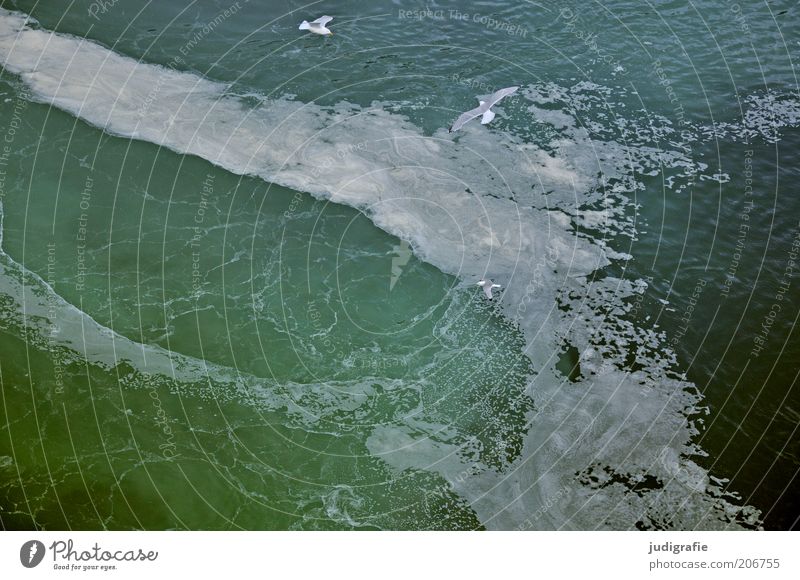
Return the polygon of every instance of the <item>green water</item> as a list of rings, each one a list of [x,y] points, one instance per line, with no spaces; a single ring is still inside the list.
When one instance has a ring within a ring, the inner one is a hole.
[[[516,527],[561,494],[536,490],[538,471],[580,487],[568,493],[575,504],[589,504],[594,493],[613,488],[636,502],[652,476],[662,486],[664,475],[614,470],[587,484],[594,462],[561,473],[557,459],[525,479],[544,403],[536,382],[558,377],[565,404],[592,392],[591,369],[573,343],[571,313],[562,333],[514,319],[514,310],[484,301],[471,276],[445,272],[426,259],[428,248],[408,243],[376,226],[370,213],[222,168],[219,163],[106,131],[30,94],[25,75],[0,75],[0,121],[11,141],[2,189],[2,288],[28,287],[41,300],[38,311],[11,291],[0,293],[0,525],[6,529],[465,529]],[[667,159],[656,172],[631,170],[639,186],[625,192],[624,235],[576,220],[573,236],[629,254],[588,277],[649,281],[643,294],[623,297],[629,312],[606,312],[603,343],[616,343],[612,320],[663,333],[658,350],[675,352],[667,373],[695,384],[701,402],[670,421],[695,425],[693,462],[718,480],[727,500],[760,510],[759,526],[784,530],[796,526],[798,482],[797,279],[787,268],[800,227],[800,204],[794,194],[800,138],[796,77],[792,65],[800,28],[798,7],[782,2],[733,8],[725,2],[643,4],[627,2],[575,6],[508,2],[430,5],[434,15],[400,13],[427,7],[402,3],[316,3],[302,9],[280,2],[116,3],[96,18],[87,17],[92,2],[3,2],[1,7],[33,15],[44,29],[91,39],[115,53],[229,84],[228,93],[251,105],[284,96],[330,108],[342,102],[392,111],[429,137],[474,103],[475,95],[515,83],[549,96],[535,106],[569,114],[598,140],[682,151],[706,167],[691,179]],[[557,138],[560,126],[529,122],[529,99],[509,100],[488,130],[534,143]],[[646,516],[592,521],[553,513],[539,528],[680,528],[681,523]],[[318,13],[335,15],[332,39],[300,35],[295,23]],[[462,465],[517,491],[486,484],[479,493],[463,487]],[[650,368],[644,345],[619,356],[626,373]],[[533,207],[577,208],[584,193],[577,184],[572,202],[544,192]],[[510,520],[483,506],[486,493],[499,506],[534,495]],[[757,357],[754,341],[777,300],[782,306]],[[512,35],[473,18],[476,13],[520,28]],[[535,308],[567,312],[567,304],[545,295]],[[81,326],[60,323],[70,305],[85,315]],[[509,288],[529,282],[523,270],[501,283]],[[207,33],[202,28],[232,6],[237,9]],[[657,128],[686,121],[685,133],[661,133]],[[548,267],[567,290],[568,268]],[[779,105],[755,106],[771,90]],[[573,303],[575,335],[584,333]],[[401,459],[386,458],[385,447],[401,451]],[[663,449],[643,449],[657,463]],[[655,68],[670,78],[668,93]],[[534,354],[538,340],[551,355]],[[458,454],[458,468],[442,468]],[[460,22],[450,9],[471,15]]]

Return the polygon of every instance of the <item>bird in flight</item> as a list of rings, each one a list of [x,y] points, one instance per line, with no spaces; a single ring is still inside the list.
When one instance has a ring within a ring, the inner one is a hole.
[[[501,288],[501,285],[495,284],[489,279],[483,279],[476,283],[481,286],[486,296],[489,300],[493,299],[493,289],[497,289]]]
[[[453,132],[458,130],[467,122],[481,115],[481,124],[487,124],[492,121],[496,114],[490,108],[503,98],[512,94],[518,90],[519,86],[513,86],[498,90],[487,98],[489,99],[485,101],[479,99],[479,107],[466,112],[459,116],[452,126],[449,131]]]
[[[315,34],[326,36],[327,35],[331,35],[334,33],[326,27],[327,23],[334,19],[330,16],[323,16],[311,22],[309,22],[304,20],[299,26],[299,30],[307,30]]]

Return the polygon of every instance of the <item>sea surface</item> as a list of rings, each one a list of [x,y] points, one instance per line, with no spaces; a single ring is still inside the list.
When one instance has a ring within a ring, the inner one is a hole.
[[[1,0],[0,22],[0,529],[619,529],[792,529],[800,517],[800,424],[798,316],[800,312],[800,95],[795,65],[800,51],[800,5],[787,1],[443,2],[228,0],[178,2]],[[447,129],[459,114],[478,105],[476,98],[512,84],[521,88],[499,104],[490,126],[473,121],[454,134]],[[296,26],[324,14],[333,15],[330,38],[303,33]],[[503,286],[490,303],[475,283],[484,276]]]

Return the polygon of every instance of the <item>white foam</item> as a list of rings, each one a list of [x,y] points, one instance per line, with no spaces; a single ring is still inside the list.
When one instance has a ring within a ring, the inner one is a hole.
[[[220,83],[120,56],[92,42],[25,26],[25,16],[0,9],[0,55],[7,70],[18,74],[38,101],[51,104],[109,132],[159,144],[179,152],[197,155],[237,174],[247,174],[361,209],[380,227],[410,242],[416,253],[444,271],[474,280],[488,273],[505,287],[501,307],[525,332],[528,353],[538,373],[529,390],[540,411],[532,417],[522,456],[502,471],[473,462],[464,450],[448,442],[442,425],[407,421],[377,428],[367,443],[370,451],[398,470],[414,468],[440,472],[472,506],[485,526],[499,528],[606,527],[629,528],[640,521],[675,527],[720,527],[753,520],[752,509],[742,513],[713,489],[715,483],[691,459],[695,430],[686,417],[700,400],[689,384],[669,377],[671,355],[661,347],[662,337],[624,322],[625,301],[634,291],[633,283],[609,278],[591,283],[591,274],[625,255],[608,252],[605,241],[573,233],[581,225],[633,235],[623,216],[624,194],[637,188],[635,173],[657,172],[662,164],[691,163],[681,154],[593,139],[565,113],[546,113],[533,107],[530,112],[559,130],[558,137],[545,147],[478,126],[469,126],[455,139],[443,130],[429,137],[402,116],[387,112],[378,102],[368,109],[345,103],[327,108],[283,98],[266,101],[250,109]],[[572,384],[554,371],[554,356],[565,340],[585,354],[583,377]],[[627,349],[617,347],[621,336],[639,348],[642,370],[631,374],[623,370]],[[650,477],[659,482],[650,489],[633,491],[625,482]],[[155,364],[140,357],[132,344],[125,355],[143,365]],[[171,353],[156,353],[159,366],[173,365]],[[205,370],[192,364],[190,375]],[[330,404],[359,404],[355,399]],[[109,340],[97,329],[98,341]]]

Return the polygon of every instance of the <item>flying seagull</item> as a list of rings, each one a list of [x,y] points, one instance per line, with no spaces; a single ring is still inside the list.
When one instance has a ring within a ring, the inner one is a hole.
[[[481,124],[487,124],[493,120],[495,113],[491,111],[491,107],[505,97],[510,95],[518,90],[518,86],[509,87],[501,89],[489,96],[487,101],[479,100],[479,107],[464,113],[456,120],[450,129],[450,132],[458,131],[466,122],[482,115]]]
[[[322,35],[331,35],[334,33],[326,27],[327,23],[334,19],[330,16],[323,16],[311,22],[309,22],[304,20],[299,26],[299,30],[307,30],[315,34]]]
[[[493,283],[491,279],[485,279],[487,280],[482,279],[476,284],[482,287],[485,294],[490,301],[493,297],[492,289],[501,288],[501,285]]]

